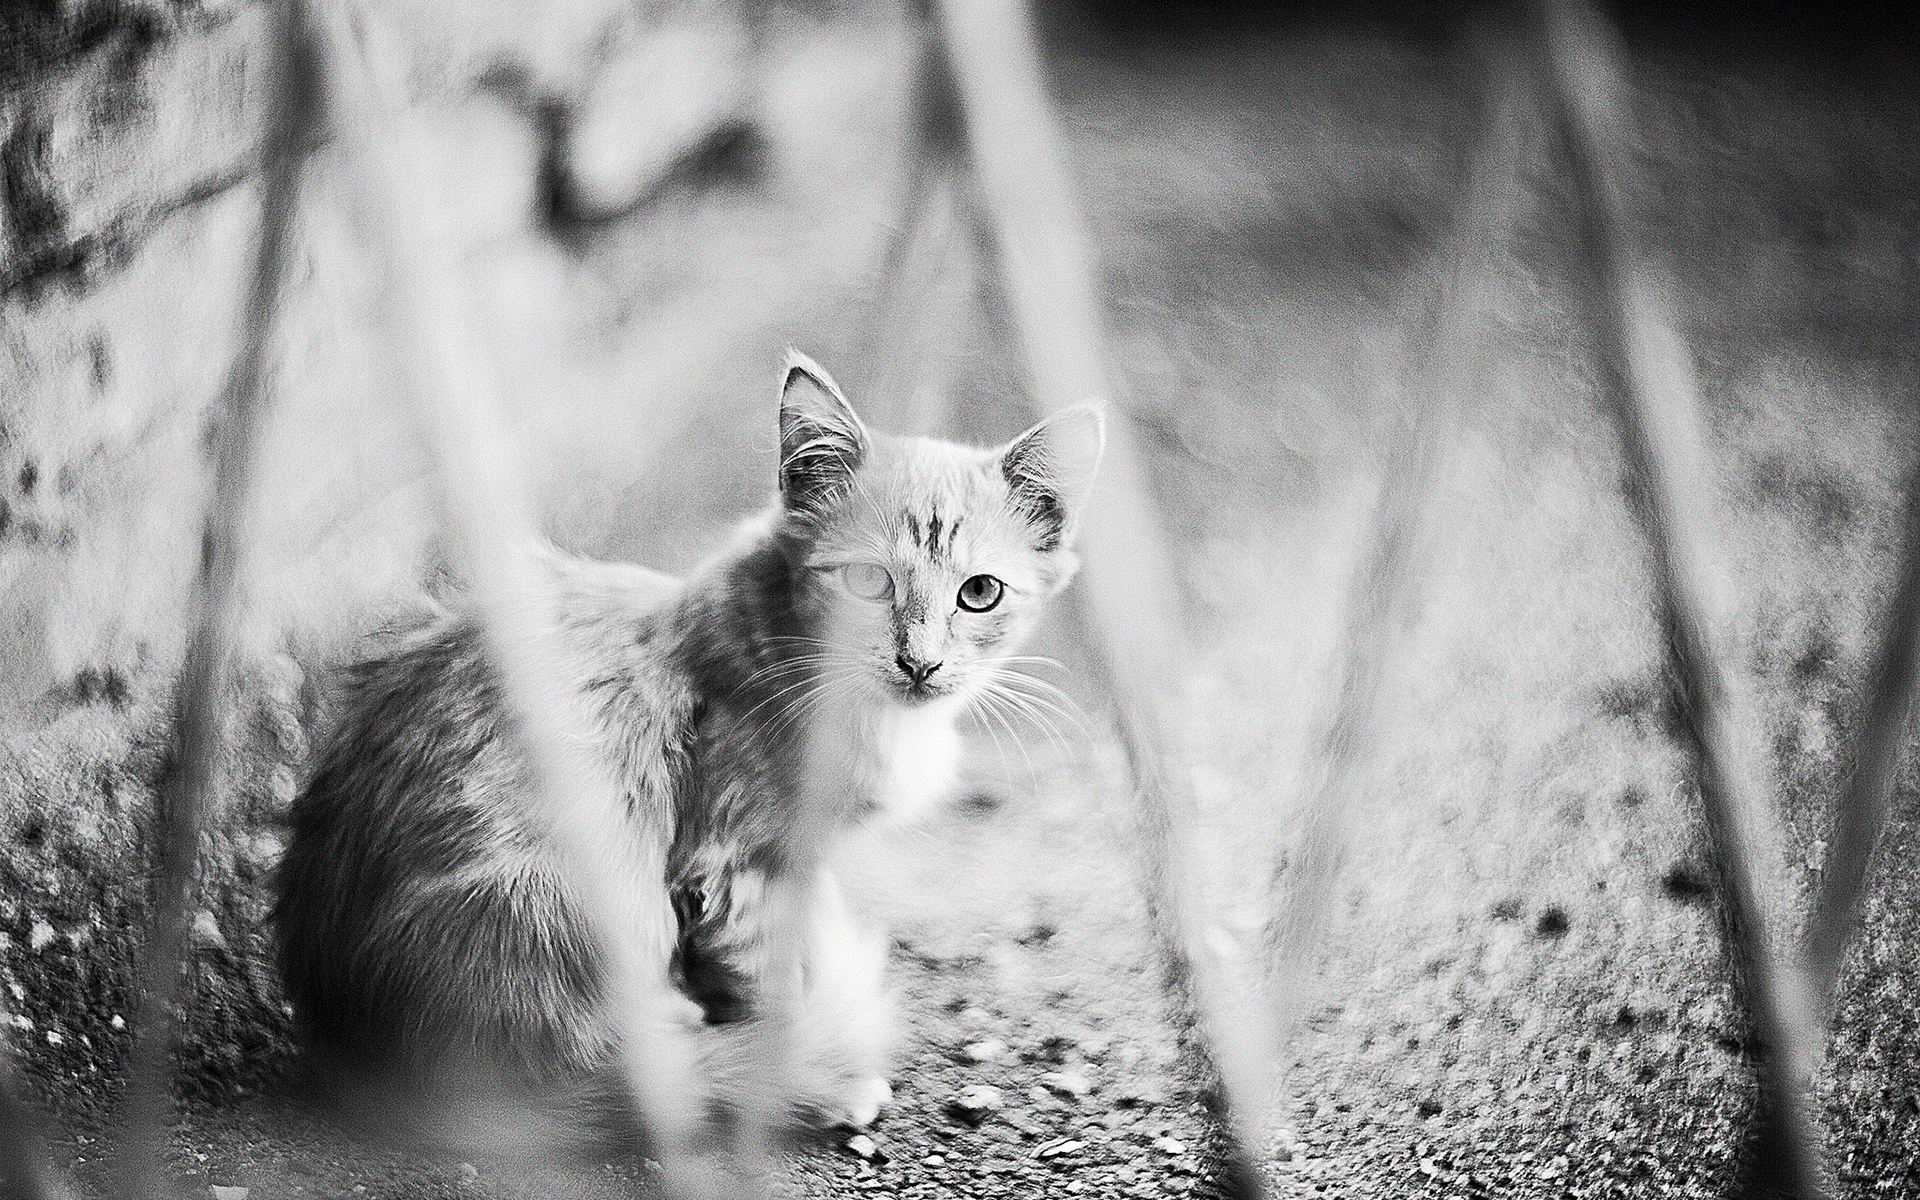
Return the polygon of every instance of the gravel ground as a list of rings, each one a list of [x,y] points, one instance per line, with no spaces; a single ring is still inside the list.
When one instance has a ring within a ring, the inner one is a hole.
[[[1544,163],[1527,180],[1536,204],[1503,268],[1477,402],[1447,442],[1423,619],[1411,632],[1324,954],[1290,1056],[1287,1127],[1263,1160],[1279,1195],[1313,1197],[1700,1197],[1727,1194],[1752,1098],[1745,1034],[1718,961],[1712,903],[1662,680],[1643,556],[1620,493],[1621,472],[1563,284],[1562,185]],[[1389,400],[1400,303],[1444,222],[1445,179],[1466,92],[1439,58],[1382,40],[1327,34],[1200,57],[1120,55],[1097,46],[1061,58],[1059,83],[1106,264],[1122,406],[1139,424],[1178,545],[1197,649],[1183,698],[1212,853],[1208,887],[1230,930],[1257,914],[1327,707],[1343,586],[1397,419]],[[1843,768],[1873,615],[1885,599],[1913,420],[1909,325],[1913,105],[1904,90],[1746,61],[1708,69],[1656,58],[1644,63],[1649,213],[1658,216],[1720,453],[1721,523],[1741,600],[1735,635],[1758,698],[1750,735],[1781,779],[1794,891],[1776,897],[1788,930],[1816,867],[1827,806]],[[1125,791],[1106,738],[1032,736],[1006,746],[980,732],[971,783],[946,815],[862,853],[858,893],[895,922],[895,978],[909,1019],[893,1107],[865,1142],[832,1137],[794,1157],[780,1188],[825,1196],[1205,1195],[1200,1108],[1182,1088],[1134,876]],[[1915,806],[1909,777],[1848,975],[1824,1083],[1838,1197],[1920,1197],[1920,1029],[1915,1026]],[[613,1195],[647,1177],[645,1164],[621,1163],[563,1179],[345,1147],[269,1085],[193,1106],[174,1143],[185,1196],[243,1184],[256,1196]],[[683,567],[750,486],[660,500],[659,486],[613,503],[585,544]],[[965,396],[1004,397],[1012,379],[998,299],[987,291],[954,341]],[[712,413],[719,436],[688,441],[686,477],[744,480],[760,401]],[[573,262],[582,278],[659,280],[657,236],[615,228]],[[852,342],[855,301],[740,337],[746,354],[784,337],[814,338],[825,361]],[[696,202],[776,245],[793,236],[751,188]],[[1063,630],[1042,637],[1095,731],[1107,716]],[[1006,407],[985,399],[960,418],[991,427]],[[67,1144],[85,1179],[101,1143]]]

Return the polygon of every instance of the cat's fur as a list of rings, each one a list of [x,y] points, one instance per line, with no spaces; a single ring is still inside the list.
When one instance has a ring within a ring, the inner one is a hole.
[[[878,815],[913,816],[949,789],[960,746],[954,721],[1075,570],[1070,534],[1100,451],[1101,417],[1089,408],[1044,422],[999,451],[869,433],[822,370],[794,354],[781,384],[779,497],[684,586],[640,568],[548,555],[569,681],[634,818],[609,843],[668,829],[667,879],[633,878],[635,910],[661,927],[641,953],[692,1001],[703,1099],[721,1107],[752,1101],[759,1004],[770,963],[768,879],[787,866],[803,751],[832,766],[825,829],[840,832]],[[449,617],[352,672],[338,725],[293,808],[276,909],[285,984],[307,1046],[339,1079],[385,1079],[418,1091],[484,1077],[527,1095],[577,1096],[612,1073],[618,1025],[604,1010],[599,956],[526,789],[526,769],[472,621]],[[883,986],[884,938],[850,914],[829,869],[806,879],[801,995],[792,1028],[792,1113],[815,1120],[866,1122],[884,1099],[889,1007]],[[990,591],[976,576],[1002,581],[999,602],[976,613]]]

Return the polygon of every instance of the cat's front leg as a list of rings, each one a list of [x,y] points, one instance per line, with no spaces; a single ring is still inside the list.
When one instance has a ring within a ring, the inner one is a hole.
[[[863,921],[849,908],[835,876],[823,866],[810,896],[807,918],[807,954],[800,1012],[796,1021],[796,1060],[808,1077],[801,1082],[818,1096],[822,1113],[831,1122],[863,1128],[872,1124],[893,1095],[886,1077],[896,1023],[893,1000],[884,983],[888,941],[884,928]]]

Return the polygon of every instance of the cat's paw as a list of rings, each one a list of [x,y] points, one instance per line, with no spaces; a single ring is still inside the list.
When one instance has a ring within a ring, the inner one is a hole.
[[[893,1095],[889,1082],[882,1077],[872,1077],[855,1082],[844,1099],[845,1109],[840,1123],[855,1129],[865,1129],[872,1126],[885,1106],[891,1102]]]

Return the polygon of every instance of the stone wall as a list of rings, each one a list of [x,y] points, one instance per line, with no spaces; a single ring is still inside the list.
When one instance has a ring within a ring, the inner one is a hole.
[[[204,426],[229,364],[255,224],[266,15],[257,3],[124,2],[17,15],[0,38],[0,1035],[65,1100],[113,1073],[132,1017],[124,987],[142,895],[150,796],[167,767],[166,716],[207,483]],[[885,14],[576,2],[387,0],[369,6],[368,45],[410,103],[397,124],[419,236],[445,239],[474,318],[475,349],[499,375],[550,534],[565,546],[682,569],[770,485],[771,377],[780,345],[796,340],[830,359],[857,343],[860,291],[897,194],[903,35]],[[279,850],[277,819],[297,787],[329,672],[392,607],[411,601],[432,558],[433,523],[413,434],[383,358],[366,258],[339,197],[345,179],[325,139],[310,157],[243,574],[247,602],[220,821],[204,849],[186,1077],[207,1091],[246,1085],[282,1059],[280,1005],[267,954],[264,886]]]

